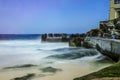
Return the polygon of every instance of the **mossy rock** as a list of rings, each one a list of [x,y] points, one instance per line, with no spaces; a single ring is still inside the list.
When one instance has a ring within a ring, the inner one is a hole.
[[[120,62],[119,62],[117,63],[116,63],[113,65],[109,67],[107,67],[101,70],[87,75],[79,78],[75,78],[74,80],[91,80],[97,78],[111,77],[120,77]]]

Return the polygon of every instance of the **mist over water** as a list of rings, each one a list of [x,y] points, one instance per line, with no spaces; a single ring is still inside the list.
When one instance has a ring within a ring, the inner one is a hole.
[[[29,73],[35,73],[37,76],[32,79],[33,80],[73,80],[73,78],[82,76],[98,70],[107,66],[111,65],[111,63],[109,62],[104,63],[100,62],[101,60],[105,58],[105,56],[101,55],[96,49],[92,49],[78,48],[69,47],[68,43],[64,43],[58,42],[60,43],[55,43],[41,42],[40,38],[35,40],[1,40],[0,43],[0,80],[8,80],[12,79],[16,77],[20,77],[25,75]],[[36,67],[29,68],[13,69],[7,70],[3,70],[4,67],[9,67],[17,65],[22,65],[24,64],[28,64],[39,65]],[[40,69],[45,68],[47,67],[55,69],[54,68],[57,70],[53,73],[54,72],[48,72],[46,73],[41,71]],[[40,76],[38,75],[44,75],[45,76]],[[62,71],[59,71],[60,70]]]

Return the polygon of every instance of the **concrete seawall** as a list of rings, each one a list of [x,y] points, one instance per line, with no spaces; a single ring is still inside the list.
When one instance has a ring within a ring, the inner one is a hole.
[[[88,38],[90,43],[94,45],[92,46],[96,46],[97,44],[104,50],[110,51],[117,54],[120,54],[120,40],[108,39],[101,38],[97,38],[91,37],[93,38]]]
[[[95,47],[98,45],[99,46],[101,50],[98,50],[101,52],[105,55],[111,58],[115,61],[116,61],[120,60],[120,56],[119,58],[120,54],[120,40],[110,39],[101,38],[97,37],[87,37],[86,40],[88,42],[90,42],[88,43]]]

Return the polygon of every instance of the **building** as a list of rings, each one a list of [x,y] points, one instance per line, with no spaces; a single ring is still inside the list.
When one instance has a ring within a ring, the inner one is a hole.
[[[120,0],[110,0],[110,20],[120,17]]]

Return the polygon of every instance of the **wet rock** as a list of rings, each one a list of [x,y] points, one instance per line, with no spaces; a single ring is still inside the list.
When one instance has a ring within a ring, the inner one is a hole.
[[[51,67],[47,67],[39,69],[43,72],[46,72],[55,73],[59,71],[62,71],[62,69],[55,68]]]
[[[41,41],[46,41],[47,37],[47,34],[42,34],[41,39],[43,40]]]
[[[76,47],[82,47],[84,39],[85,39],[86,34],[71,34],[69,40],[69,46]]]
[[[63,33],[62,36],[62,42],[68,42],[70,40],[67,38],[67,34]]]
[[[23,65],[18,65],[11,67],[6,67],[2,69],[8,69],[21,68],[25,68],[34,67],[38,65],[29,64],[25,64]]]
[[[17,77],[13,79],[10,80],[30,80],[36,75],[32,73],[31,74],[27,74],[27,75],[21,77]]]
[[[82,46],[82,41],[84,41],[80,38],[70,38],[69,45],[69,46],[80,47]]]

